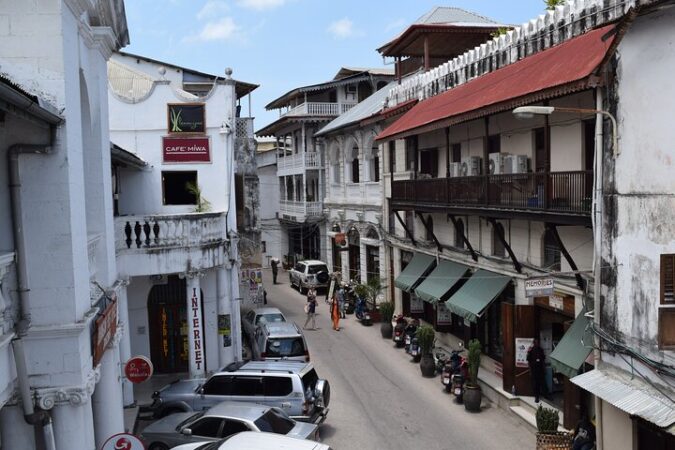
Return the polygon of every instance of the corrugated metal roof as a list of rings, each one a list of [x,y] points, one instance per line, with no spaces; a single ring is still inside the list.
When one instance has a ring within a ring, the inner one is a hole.
[[[602,367],[577,376],[571,379],[573,383],[599,397],[630,415],[635,415],[662,428],[669,427],[675,423],[675,403],[662,394],[650,384],[638,377],[631,377],[628,373],[610,366],[602,366]]]
[[[379,112],[383,107],[386,98],[390,89],[397,84],[394,81],[374,93],[352,108],[329,123],[314,135],[321,136],[354,123],[356,123]]]
[[[428,24],[451,23],[493,24],[497,24],[497,22],[487,17],[456,7],[436,7],[425,14],[415,21],[414,24]]]
[[[111,89],[119,96],[130,100],[135,101],[145,98],[151,92],[155,80],[150,76],[139,71],[135,70],[128,66],[117,62],[113,60],[108,60],[108,79]]]

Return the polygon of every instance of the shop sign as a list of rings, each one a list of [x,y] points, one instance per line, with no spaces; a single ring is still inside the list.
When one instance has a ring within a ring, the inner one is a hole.
[[[410,292],[410,312],[413,313],[424,313],[424,305],[423,300],[418,297],[413,291],[411,294]]]
[[[210,157],[209,137],[192,137],[188,138],[178,137],[163,137],[162,151],[163,157],[163,163],[206,163],[211,162]]]
[[[205,124],[205,104],[201,103],[181,103],[177,104],[167,104],[168,124],[168,132],[172,134],[187,133],[205,133],[206,129]]]
[[[451,325],[452,321],[452,314],[450,310],[446,307],[444,302],[440,302],[436,304],[437,310],[437,325]]]
[[[533,344],[534,338],[515,338],[515,366],[521,368],[526,368],[529,366],[527,360],[527,353],[530,348]]]
[[[564,310],[564,299],[562,296],[556,295],[550,295],[549,298],[549,306],[557,310]]]
[[[124,372],[127,379],[131,382],[137,384],[148,380],[152,376],[154,369],[151,361],[146,357],[142,355],[131,357],[124,366]]]
[[[96,319],[94,337],[93,363],[94,367],[99,363],[107,347],[112,340],[116,332],[117,322],[117,302],[114,293],[112,300],[108,305],[100,316]]]
[[[223,336],[223,347],[229,347],[232,345],[231,338],[231,319],[229,314],[222,315],[218,315],[218,334]]]
[[[551,278],[533,278],[525,280],[525,293],[526,297],[532,297],[547,296],[553,294],[554,286],[554,280]]]
[[[134,435],[127,433],[120,433],[112,436],[105,442],[101,448],[101,450],[144,450],[145,446],[141,440]]]
[[[192,288],[191,304],[192,316],[191,321],[193,336],[193,347],[194,359],[193,363],[197,370],[202,370],[203,358],[203,352],[202,347],[203,347],[201,319],[202,315],[201,308],[201,303],[198,297],[197,288]]]

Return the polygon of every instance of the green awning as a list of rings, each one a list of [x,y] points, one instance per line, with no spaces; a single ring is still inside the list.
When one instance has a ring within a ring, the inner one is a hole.
[[[435,262],[435,258],[429,255],[418,253],[415,254],[410,262],[395,280],[395,286],[407,292],[411,292],[420,279],[422,277],[429,272]]]
[[[579,370],[592,350],[593,338],[592,333],[589,327],[589,318],[585,316],[586,310],[584,308],[567,331],[549,356],[553,369],[571,378],[579,374]]]
[[[510,277],[480,269],[473,273],[466,283],[445,303],[446,307],[456,314],[470,321],[475,322],[482,315],[484,311],[499,295],[504,290],[511,280]]]
[[[422,282],[414,291],[420,299],[432,303],[436,303],[463,277],[469,269],[467,266],[446,260],[441,260],[437,266]]]

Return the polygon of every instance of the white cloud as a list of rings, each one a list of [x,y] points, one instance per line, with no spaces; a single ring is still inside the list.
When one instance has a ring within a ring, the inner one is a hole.
[[[261,11],[275,8],[284,5],[286,2],[286,0],[238,0],[237,4],[242,7]]]
[[[231,17],[225,17],[216,21],[211,21],[205,24],[205,25],[199,33],[195,35],[189,36],[184,40],[189,41],[205,41],[228,40],[234,37],[240,28]]]
[[[348,18],[344,18],[334,22],[330,24],[327,30],[330,33],[336,38],[340,38],[341,39],[359,36],[364,34],[362,32],[355,29],[352,21]]]
[[[197,19],[202,20],[212,18],[226,13],[229,9],[228,5],[224,1],[220,0],[208,0],[197,14]]]

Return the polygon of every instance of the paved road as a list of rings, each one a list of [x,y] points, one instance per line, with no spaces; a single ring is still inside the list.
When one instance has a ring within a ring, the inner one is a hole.
[[[453,404],[451,395],[444,393],[439,378],[427,379],[422,377],[418,365],[411,362],[403,350],[395,348],[391,340],[382,339],[378,325],[364,327],[350,315],[340,323],[342,330],[338,332],[331,329],[328,307],[320,295],[317,319],[318,330],[305,332],[309,345],[311,358],[320,377],[328,379],[332,389],[330,411],[326,421],[321,427],[322,440],[336,449],[391,449],[482,449],[532,449],[535,445],[535,435],[511,416],[495,407],[484,408],[479,414],[466,413],[462,405]],[[272,285],[270,273],[265,273],[265,284],[268,294],[268,306],[277,306],[292,320],[302,326],[305,318],[303,310],[305,298],[290,287],[286,271],[279,270],[279,285]]]

